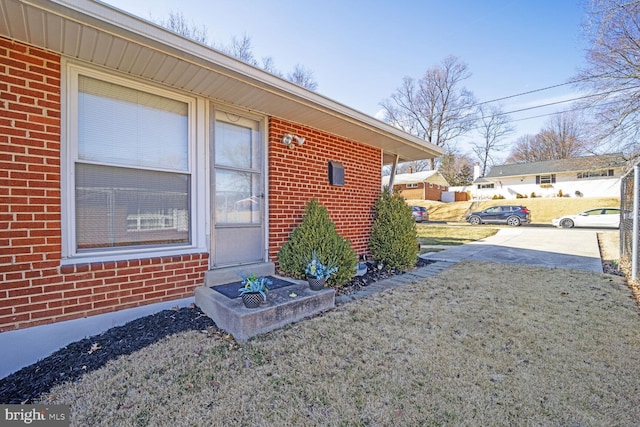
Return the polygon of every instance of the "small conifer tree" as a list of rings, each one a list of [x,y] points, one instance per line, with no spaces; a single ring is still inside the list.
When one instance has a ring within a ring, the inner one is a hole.
[[[331,286],[342,286],[354,277],[357,261],[357,257],[349,242],[337,233],[335,225],[330,219],[327,209],[314,198],[307,203],[302,223],[292,231],[290,238],[281,248],[278,254],[279,265],[281,270],[292,277],[300,279],[305,279],[305,270],[312,257],[314,250],[319,261],[326,265],[334,265],[338,267],[338,271],[328,279],[327,284]]]
[[[417,255],[417,232],[411,209],[397,190],[393,192],[383,191],[374,205],[375,217],[369,244],[371,254],[377,261],[381,262],[389,269],[394,268],[402,271],[415,266]]]

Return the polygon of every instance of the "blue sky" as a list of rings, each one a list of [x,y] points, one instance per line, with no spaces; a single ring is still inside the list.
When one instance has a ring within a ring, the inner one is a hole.
[[[380,103],[399,87],[404,76],[419,78],[428,69],[438,64],[448,55],[454,55],[467,64],[473,76],[464,85],[482,102],[565,83],[584,65],[586,41],[580,28],[584,14],[583,0],[426,0],[422,1],[392,0],[182,0],[106,0],[109,4],[146,19],[158,20],[166,18],[171,11],[180,11],[191,24],[207,27],[209,41],[228,46],[233,36],[240,37],[245,34],[251,38],[255,58],[272,57],[278,70],[287,73],[298,63],[311,70],[319,85],[316,92],[374,117],[380,110]],[[501,101],[504,111],[512,111],[578,96],[578,91],[569,84],[557,88]],[[512,114],[517,132],[504,141],[513,141],[523,134],[537,134],[547,117],[529,119],[570,107],[566,103]],[[459,150],[468,151],[461,140]],[[471,135],[465,139],[480,140],[477,136]]]

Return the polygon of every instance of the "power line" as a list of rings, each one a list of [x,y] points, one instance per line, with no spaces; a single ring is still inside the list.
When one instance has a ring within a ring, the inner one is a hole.
[[[496,116],[500,116],[507,115],[520,112],[527,111],[559,104],[576,101],[593,97],[612,94],[613,93],[627,90],[636,89],[640,88],[640,85],[630,87],[617,89],[593,94],[586,95],[565,100],[552,102],[544,104],[536,105],[530,107],[514,110],[509,111],[496,114]],[[513,121],[518,121],[542,117],[549,115],[557,114],[557,112],[547,114],[524,119],[510,120]],[[400,122],[409,123],[414,120],[408,119],[402,120],[396,120],[395,123],[402,123]]]
[[[509,122],[517,122],[535,119],[546,117],[553,116],[557,114],[557,112],[552,112],[554,113],[549,113],[526,117],[518,119],[513,119]],[[563,111],[568,113],[570,112],[579,111],[592,108],[588,106],[583,106],[578,108],[573,108]],[[606,103],[599,105],[604,106],[615,104],[625,100],[617,100]],[[482,129],[484,126],[477,126],[470,129],[473,130]]]
[[[498,114],[496,116],[506,115],[519,112],[526,111],[533,109],[541,108],[558,104],[580,100],[603,95],[608,95],[613,93],[622,91],[627,90],[640,88],[640,86],[633,86],[626,88],[622,88],[599,93],[586,95],[579,97],[543,104],[511,111]]]
[[[536,89],[529,91],[503,97],[481,102],[474,105],[481,105],[485,104],[513,98],[530,94],[552,89],[568,85],[573,84],[580,81],[583,81],[587,78],[580,79],[574,80],[567,82]]]

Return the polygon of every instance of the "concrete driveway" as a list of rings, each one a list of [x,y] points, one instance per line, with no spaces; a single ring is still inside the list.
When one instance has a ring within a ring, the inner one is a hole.
[[[453,247],[442,251],[423,255],[423,258],[438,261],[458,262],[464,260],[474,260],[507,263],[524,264],[582,270],[603,273],[597,237],[597,230],[587,229],[562,229],[546,227],[540,227],[520,226],[511,228],[501,228],[496,235],[471,243]]]

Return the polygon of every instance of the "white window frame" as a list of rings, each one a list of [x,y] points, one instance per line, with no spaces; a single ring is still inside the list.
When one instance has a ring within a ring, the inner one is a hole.
[[[418,183],[407,183],[406,185],[406,189],[417,189],[418,187]]]
[[[494,183],[488,183],[484,184],[478,184],[478,189],[494,189],[495,187]]]
[[[207,221],[205,213],[209,200],[206,184],[207,180],[205,163],[208,155],[208,149],[205,143],[208,132],[206,117],[209,103],[204,100],[175,91],[168,90],[69,61],[63,61],[63,70],[61,86],[62,94],[61,171],[62,264],[74,264],[80,262],[109,261],[175,255],[207,251],[206,234]],[[79,75],[93,78],[184,102],[188,105],[188,173],[190,177],[190,242],[182,245],[128,247],[108,248],[78,252],[76,247],[75,196],[75,164],[78,158],[78,79]],[[204,126],[197,126],[198,122]]]

